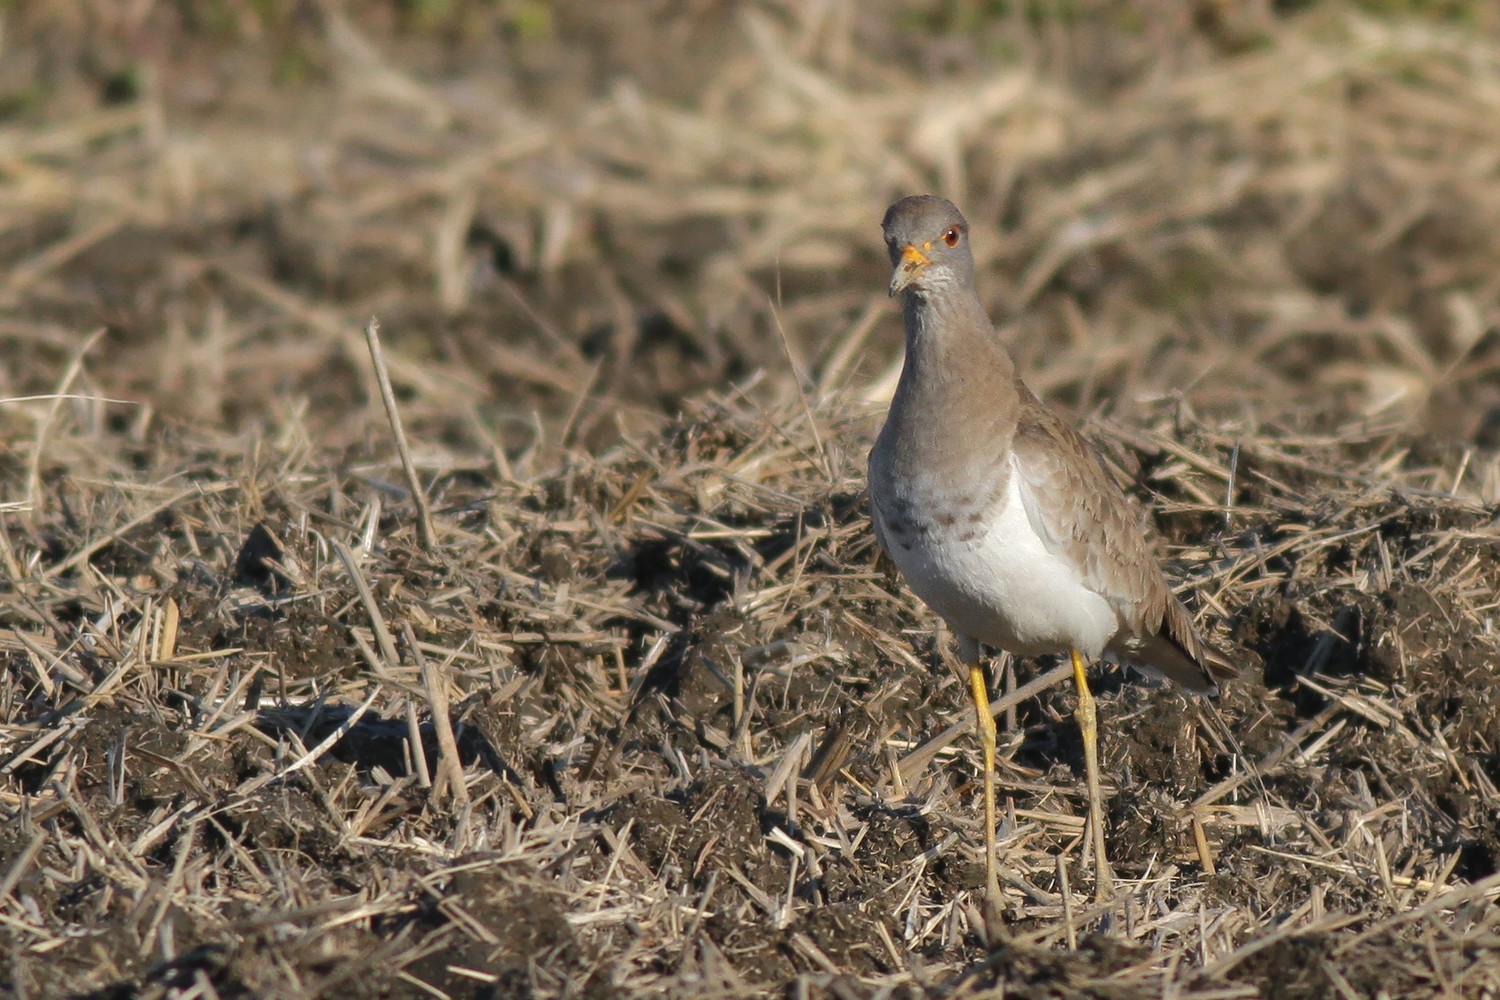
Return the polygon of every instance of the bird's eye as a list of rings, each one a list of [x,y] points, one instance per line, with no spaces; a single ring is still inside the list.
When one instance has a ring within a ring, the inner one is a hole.
[[[961,236],[961,228],[956,226],[948,229],[943,235],[943,239],[947,246],[952,247],[956,247],[960,240]]]

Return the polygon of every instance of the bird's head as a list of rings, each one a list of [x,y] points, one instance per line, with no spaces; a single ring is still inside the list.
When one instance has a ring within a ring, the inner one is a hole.
[[[921,295],[937,293],[948,287],[972,280],[973,261],[969,243],[969,226],[961,212],[949,201],[929,194],[903,198],[889,208],[882,223],[883,232],[893,269],[888,293],[893,297],[908,290]]]

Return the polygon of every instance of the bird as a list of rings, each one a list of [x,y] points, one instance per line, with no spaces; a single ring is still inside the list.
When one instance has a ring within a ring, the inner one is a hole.
[[[1113,895],[1113,876],[1106,855],[1098,756],[1097,706],[1087,680],[1088,664],[1106,657],[1169,679],[1192,692],[1212,697],[1237,671],[1228,659],[1201,639],[1185,606],[1176,598],[1141,528],[1138,508],[1122,489],[1092,444],[1029,389],[992,325],[976,288],[970,224],[952,202],[930,194],[903,198],[890,206],[881,225],[892,268],[888,294],[901,297],[905,339],[904,362],[888,413],[867,460],[870,510],[875,540],[908,586],[953,632],[967,671],[983,755],[986,891],[990,918],[1003,913],[997,873],[994,770],[996,733],[981,656],[986,646],[1024,657],[1054,654],[1069,656],[1078,699],[1074,717],[1083,741],[1089,813],[1086,832],[1094,853],[1096,900],[1105,901]]]

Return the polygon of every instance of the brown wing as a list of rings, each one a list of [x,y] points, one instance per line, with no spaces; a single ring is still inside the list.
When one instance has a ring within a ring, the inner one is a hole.
[[[1124,658],[1154,669],[1193,691],[1216,692],[1216,680],[1235,676],[1228,661],[1202,644],[1185,607],[1173,595],[1141,530],[1138,509],[1119,486],[1092,445],[1046,407],[1018,380],[1023,401],[1014,444],[1015,468],[1029,520],[1050,550],[1076,565],[1086,586],[1103,597],[1115,608],[1124,626],[1110,648]]]

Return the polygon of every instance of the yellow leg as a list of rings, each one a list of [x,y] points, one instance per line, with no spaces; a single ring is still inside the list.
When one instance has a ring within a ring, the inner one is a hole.
[[[983,782],[986,883],[986,919],[988,934],[992,943],[998,938],[1003,918],[1003,908],[997,873],[996,841],[997,833],[995,781],[996,727],[990,708],[987,686],[983,670],[978,662],[969,664],[969,675],[976,712],[976,724],[983,750],[984,766]]]
[[[1075,717],[1083,742],[1089,803],[1088,831],[1093,844],[1096,873],[1095,899],[1102,901],[1113,896],[1113,877],[1106,856],[1102,790],[1099,776],[1096,703],[1089,688],[1086,675],[1086,665],[1081,654],[1076,650],[1071,650],[1070,654],[1078,696],[1078,704]]]

